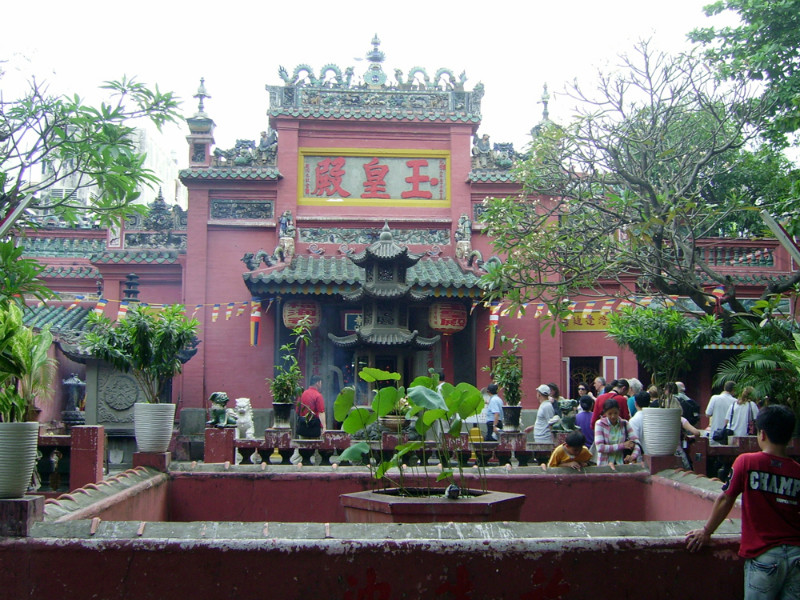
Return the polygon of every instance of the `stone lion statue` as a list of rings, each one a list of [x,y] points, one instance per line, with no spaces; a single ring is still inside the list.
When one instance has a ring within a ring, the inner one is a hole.
[[[209,397],[209,402],[211,405],[209,419],[205,426],[214,427],[221,427],[232,426],[236,424],[236,417],[232,409],[226,408],[230,397],[224,392],[217,391],[212,393]]]
[[[234,411],[236,416],[236,439],[245,439],[250,440],[255,439],[254,432],[253,410],[249,398],[236,398]]]

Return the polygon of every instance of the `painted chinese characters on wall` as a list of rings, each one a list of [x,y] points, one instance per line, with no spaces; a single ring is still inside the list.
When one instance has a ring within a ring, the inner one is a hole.
[[[316,205],[334,202],[350,205],[385,205],[445,207],[450,205],[449,180],[449,152],[439,151],[340,149],[331,150],[305,149],[300,152],[300,166],[302,173],[299,194],[299,203]]]

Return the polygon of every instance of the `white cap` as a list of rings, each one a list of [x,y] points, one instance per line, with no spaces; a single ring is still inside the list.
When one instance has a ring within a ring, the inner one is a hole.
[[[550,392],[551,391],[549,386],[545,384],[541,385],[537,387],[537,392],[538,392],[543,395],[548,396],[549,396]]]

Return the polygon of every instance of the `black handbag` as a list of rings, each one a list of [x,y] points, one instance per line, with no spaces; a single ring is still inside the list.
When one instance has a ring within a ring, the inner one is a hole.
[[[724,445],[728,445],[728,438],[736,433],[731,429],[723,426],[722,428],[718,428],[712,432],[712,439]],[[732,404],[730,416],[728,422],[732,422],[733,411],[734,407]]]

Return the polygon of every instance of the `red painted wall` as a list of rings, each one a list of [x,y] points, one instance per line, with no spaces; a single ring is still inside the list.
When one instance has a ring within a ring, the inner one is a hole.
[[[403,539],[402,529],[396,530],[398,539],[327,539],[321,526],[309,529],[308,539],[284,540],[268,536],[243,539],[55,539],[0,539],[0,588],[6,598],[56,598],[68,600],[90,597],[151,599],[182,598],[201,600],[273,598],[290,599],[317,598],[349,600],[360,598],[391,600],[403,598],[504,598],[510,600],[552,599],[593,600],[600,598],[644,598],[653,599],[712,597],[742,599],[742,562],[736,555],[737,542],[728,538],[697,554],[689,554],[676,538],[578,539],[492,539],[490,529],[485,539],[462,539],[454,532],[439,539]]]
[[[339,502],[339,494],[370,489],[376,485],[368,473],[336,472],[272,473],[172,473],[169,501],[170,506],[169,517],[171,521],[195,521],[213,519],[223,521],[344,522],[344,514]],[[564,475],[550,473],[512,474],[506,475],[489,475],[487,487],[497,491],[526,494],[526,500],[521,513],[521,520],[528,522],[565,521],[578,522],[706,519],[715,495],[696,495],[687,487],[662,478],[650,477],[648,473]],[[470,488],[481,486],[475,475],[468,476]],[[406,478],[411,482],[421,483],[420,478]],[[738,518],[737,507],[730,518]]]

